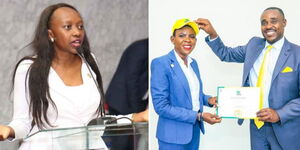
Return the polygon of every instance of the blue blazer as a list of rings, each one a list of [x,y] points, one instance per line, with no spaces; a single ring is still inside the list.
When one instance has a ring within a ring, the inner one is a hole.
[[[269,107],[275,110],[278,114],[280,118],[280,121],[276,123],[272,123],[273,128],[279,143],[283,149],[288,150],[298,150],[300,147],[300,92],[300,80],[299,76],[300,60],[300,47],[292,43],[285,39],[284,44],[281,51],[277,61],[272,77],[271,85],[269,95]],[[257,58],[264,48],[266,40],[262,38],[255,37],[251,39],[245,46],[241,46],[233,48],[227,47],[224,45],[220,38],[210,42],[207,36],[206,41],[211,48],[218,57],[223,61],[244,63],[243,76],[242,82],[243,86],[249,86],[249,74],[252,67]],[[287,67],[293,68],[293,71],[284,73],[283,70]]]
[[[191,95],[187,79],[184,74],[178,62],[177,61],[173,50],[166,55],[160,57],[153,60],[151,64],[151,92],[153,105],[155,110],[159,117],[157,128],[156,137],[160,140],[164,142],[178,144],[186,144],[190,142],[192,138],[193,130],[193,125],[200,122],[196,121],[198,111],[192,111],[192,102]],[[191,65],[198,78],[200,87],[199,95],[200,107],[200,112],[204,111],[203,110],[203,105],[208,105],[208,99],[210,96],[205,95],[202,89],[203,89],[197,62],[193,59]],[[204,134],[204,128],[202,120],[200,123],[200,129]]]

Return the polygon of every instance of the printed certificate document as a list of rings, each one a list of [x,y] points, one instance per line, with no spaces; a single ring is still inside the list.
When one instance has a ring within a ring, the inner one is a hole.
[[[256,87],[218,87],[218,91],[217,102],[218,102],[217,115],[223,118],[233,118],[248,119],[252,119],[256,118],[256,114],[259,110],[260,94],[260,88]]]

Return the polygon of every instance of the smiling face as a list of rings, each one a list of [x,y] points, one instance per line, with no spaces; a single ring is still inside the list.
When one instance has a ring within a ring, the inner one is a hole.
[[[284,17],[278,10],[274,9],[269,9],[271,10],[265,10],[261,16],[261,31],[263,35],[270,44],[272,44],[276,42],[282,38],[284,34],[284,28],[286,25],[286,20]]]
[[[196,44],[196,40],[197,42],[195,31],[189,26],[184,26],[183,28],[175,30],[175,34],[172,36],[171,37],[171,41],[174,45],[174,48],[178,55],[184,60],[185,60],[188,55],[192,52]]]
[[[65,52],[70,53],[77,54],[76,48],[80,47],[83,41],[83,39],[85,35],[85,31],[84,31],[82,18],[78,12],[71,8],[65,7],[61,7],[54,11],[54,12],[50,20],[50,26],[48,31],[48,35],[50,39],[53,38],[54,40],[53,45],[54,43],[54,48],[56,52]]]

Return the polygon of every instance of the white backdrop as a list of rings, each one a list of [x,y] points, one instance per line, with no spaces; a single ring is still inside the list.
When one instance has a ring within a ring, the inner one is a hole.
[[[292,0],[202,0],[149,0],[149,38],[150,36],[149,65],[153,58],[163,55],[169,52],[174,47],[170,41],[172,24],[178,19],[187,18],[194,20],[200,17],[209,19],[225,44],[232,47],[246,44],[251,37],[256,36],[262,37],[260,29],[260,16],[264,9],[271,6],[279,7],[283,9],[287,20],[287,25],[285,29],[285,36],[289,41],[300,45],[299,31],[300,23],[300,15],[299,2]],[[200,30],[196,47],[190,56],[195,58],[198,62],[201,75],[204,86],[204,93],[212,95],[216,95],[217,86],[240,86],[242,77],[242,64],[232,63],[223,63],[215,56],[204,40],[207,35],[205,32]],[[223,119],[221,124],[213,125],[205,124],[206,134],[201,136],[200,149],[205,150],[250,150],[249,120],[245,121],[242,126],[237,125],[237,120],[233,119]],[[157,115],[154,110],[150,99],[150,114],[149,137],[150,141],[149,146],[149,150],[158,150],[157,140],[155,136],[157,121]],[[214,109],[206,108],[206,111],[214,112]]]

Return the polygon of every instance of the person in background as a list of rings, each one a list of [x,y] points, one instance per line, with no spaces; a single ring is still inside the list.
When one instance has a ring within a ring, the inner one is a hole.
[[[299,126],[300,122],[300,82],[299,74],[300,58],[300,48],[299,46],[288,41],[284,36],[284,30],[287,24],[287,21],[281,8],[275,7],[269,7],[264,10],[260,18],[261,26],[261,31],[264,38],[252,37],[246,45],[233,48],[225,46],[221,39],[213,27],[209,20],[200,18],[196,21],[200,28],[210,35],[205,39],[207,43],[213,51],[222,61],[244,63],[243,78],[242,86],[260,87],[262,96],[261,97],[261,102],[263,107],[257,114],[257,119],[251,120],[250,123],[251,149],[254,150],[298,150],[300,146],[300,130]],[[239,120],[239,124],[241,124],[243,120]]]
[[[113,77],[105,94],[106,100],[109,110],[109,114],[114,115],[126,115],[134,113],[133,118],[137,120],[148,121],[148,68],[148,39],[143,39],[134,42],[127,47],[123,53],[116,71]],[[136,113],[144,114],[146,115],[137,115]]]
[[[123,53],[116,71],[113,77],[105,94],[106,100],[109,110],[109,114],[114,115],[125,115],[132,114],[132,120],[142,122],[148,122],[148,38],[140,40],[134,42],[127,47]],[[112,142],[112,150],[134,150],[133,136],[120,136],[114,138]],[[148,140],[147,135],[143,135],[140,139],[139,137],[138,149],[144,150],[148,148]]]
[[[200,132],[204,133],[204,121],[210,124],[213,124],[221,122],[221,118],[213,114],[207,112],[203,112],[203,105],[212,107],[216,102],[216,97],[212,97],[203,93],[203,88],[198,67],[196,60],[189,56],[195,47],[197,41],[196,36],[199,31],[197,24],[185,18],[177,20],[173,26],[172,31],[171,41],[175,48],[167,54],[163,56],[153,59],[151,65],[151,92],[153,105],[156,112],[159,116],[156,135],[158,139],[159,147],[160,150],[199,150]]]

